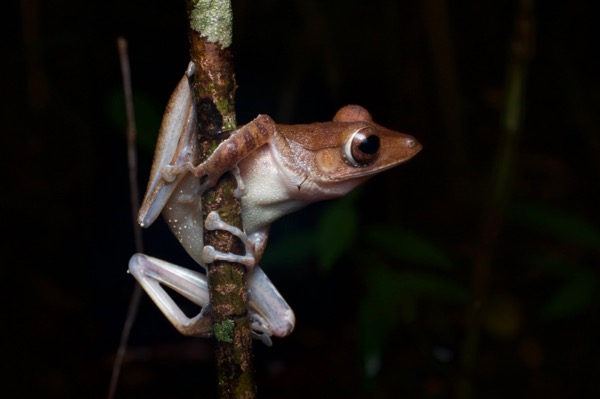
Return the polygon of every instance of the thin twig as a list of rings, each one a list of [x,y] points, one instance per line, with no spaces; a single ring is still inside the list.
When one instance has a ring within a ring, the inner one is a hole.
[[[127,148],[131,209],[135,248],[137,253],[143,253],[143,243],[141,229],[135,219],[139,209],[139,194],[137,176],[137,155],[135,142],[136,140],[136,128],[130,71],[127,47],[127,42],[123,37],[119,37],[117,41],[123,82],[126,112],[127,118]],[[113,367],[109,389],[107,396],[108,399],[112,399],[115,394],[131,330],[136,317],[142,292],[141,285],[135,284],[130,300],[126,317]]]

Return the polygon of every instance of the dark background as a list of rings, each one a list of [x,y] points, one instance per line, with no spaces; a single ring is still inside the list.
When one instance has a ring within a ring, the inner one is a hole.
[[[536,36],[529,63],[513,63],[509,57],[519,2],[351,0],[308,1],[233,0],[238,123],[245,123],[260,112],[286,123],[329,120],[339,107],[352,102],[366,106],[380,124],[415,135],[425,149],[411,162],[377,177],[348,199],[315,205],[275,224],[263,266],[297,314],[297,328],[289,338],[275,340],[273,348],[255,344],[255,366],[259,397],[430,398],[597,398],[599,365],[598,268],[600,257],[600,157],[597,22],[589,1],[536,2],[526,19]],[[116,46],[119,34],[128,38],[139,131],[140,187],[144,189],[162,109],[188,62],[187,22],[184,1],[103,1],[93,2],[25,0],[5,3],[0,67],[2,87],[0,154],[2,161],[0,279],[2,290],[2,378],[4,390],[47,397],[104,397],[134,281],[125,271],[134,249],[128,185],[122,88]],[[117,397],[163,398],[216,397],[212,341],[181,337],[144,295],[123,368]],[[195,267],[160,220],[144,233],[147,254]],[[524,100],[507,99],[510,64],[523,76]],[[511,145],[503,122],[509,105],[524,117]],[[498,158],[512,149],[509,180],[497,180]]]

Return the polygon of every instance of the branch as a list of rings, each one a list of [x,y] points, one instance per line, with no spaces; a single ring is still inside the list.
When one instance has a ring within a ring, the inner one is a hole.
[[[189,35],[191,59],[196,65],[192,91],[194,95],[198,125],[199,149],[204,160],[218,144],[217,136],[221,133],[234,130],[236,126],[234,103],[235,80],[232,54],[230,50],[232,17],[230,0],[187,0],[187,7],[190,24]],[[252,340],[249,327],[247,308],[246,269],[242,265],[216,262],[207,268],[213,326],[216,339],[216,352],[219,398],[255,398],[255,389],[252,370]],[[241,214],[239,201],[234,197],[235,179],[227,173],[213,189],[207,191],[203,197],[203,218],[212,210],[217,210],[224,221],[241,228]],[[205,231],[204,242],[222,252],[243,253],[243,248],[240,242],[228,233],[220,231]]]

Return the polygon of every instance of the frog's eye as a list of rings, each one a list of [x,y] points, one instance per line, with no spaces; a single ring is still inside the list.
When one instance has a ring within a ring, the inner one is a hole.
[[[352,165],[357,166],[362,166],[371,163],[377,156],[380,146],[380,140],[374,129],[370,127],[366,127],[355,132],[348,141],[345,146],[345,156]]]

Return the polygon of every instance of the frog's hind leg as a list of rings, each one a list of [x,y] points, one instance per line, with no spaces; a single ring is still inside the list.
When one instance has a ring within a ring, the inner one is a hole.
[[[132,256],[129,263],[129,270],[166,317],[183,335],[202,337],[208,337],[212,335],[212,324],[209,316],[205,315],[209,299],[207,279],[205,275],[159,259],[138,253]],[[168,287],[202,308],[201,312],[195,317],[189,318],[175,302],[163,286]]]
[[[163,260],[138,253],[133,255],[129,263],[129,270],[166,317],[182,335],[201,337],[211,337],[213,332],[209,309],[209,294],[206,274],[201,273],[184,268]],[[252,332],[253,338],[261,340],[267,346],[272,346],[270,324],[272,316],[268,313],[263,312],[269,320],[264,318],[253,309],[249,313],[250,325]],[[191,318],[187,316],[163,287],[168,287],[202,308],[199,314]],[[267,294],[277,290],[271,286]],[[265,307],[259,305],[258,309]],[[264,282],[260,277],[259,281]],[[263,284],[260,289],[264,289]]]

